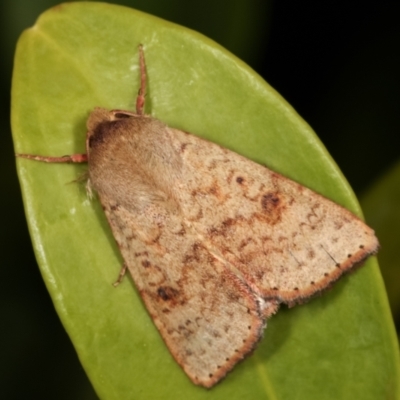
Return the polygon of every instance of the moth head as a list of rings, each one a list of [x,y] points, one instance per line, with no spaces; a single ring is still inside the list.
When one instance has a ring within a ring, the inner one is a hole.
[[[119,110],[109,110],[102,108],[96,107],[91,113],[87,121],[87,126],[86,149],[88,156],[89,156],[94,143],[97,142],[101,142],[104,140],[104,136],[107,134],[107,130],[99,128],[105,125],[110,122],[137,117],[137,114],[129,111]]]

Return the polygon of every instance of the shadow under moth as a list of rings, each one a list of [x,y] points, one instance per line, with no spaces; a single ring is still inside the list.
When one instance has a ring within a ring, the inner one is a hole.
[[[253,351],[263,334],[267,319],[277,311],[281,302],[291,306],[305,301],[315,294],[327,288],[341,276],[376,252],[379,245],[373,231],[349,211],[305,187],[227,149],[183,131],[168,127],[162,122],[144,113],[146,82],[146,72],[143,49],[139,46],[141,84],[136,103],[136,112],[95,108],[87,120],[86,153],[60,157],[50,157],[21,154],[16,156],[47,162],[88,162],[88,192],[96,191],[124,260],[119,281],[128,269],[146,307],[172,355],[193,382],[209,388],[222,379],[240,360]]]

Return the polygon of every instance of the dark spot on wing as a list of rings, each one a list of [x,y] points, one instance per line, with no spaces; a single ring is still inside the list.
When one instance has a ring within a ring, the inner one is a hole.
[[[165,286],[163,287],[159,287],[157,290],[157,294],[162,300],[166,301],[170,300],[174,300],[179,294],[179,292],[175,289],[171,287]]]
[[[146,268],[150,267],[151,265],[151,263],[147,260],[143,260],[142,262],[142,266]]]

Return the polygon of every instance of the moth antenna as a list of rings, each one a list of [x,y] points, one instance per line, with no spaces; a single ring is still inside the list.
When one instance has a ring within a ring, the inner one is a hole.
[[[15,155],[16,157],[29,159],[37,161],[52,163],[86,163],[88,160],[87,154],[75,154],[58,157],[51,157],[34,155],[28,154],[24,154],[16,153]]]
[[[140,74],[140,86],[136,102],[136,113],[140,115],[144,114],[145,99],[146,91],[146,70],[143,46],[141,43],[139,46],[139,52]]]

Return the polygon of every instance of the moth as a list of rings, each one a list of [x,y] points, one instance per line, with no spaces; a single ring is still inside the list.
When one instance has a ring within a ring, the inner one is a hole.
[[[345,273],[361,263],[370,255],[376,253],[379,245],[373,230],[349,211],[305,187],[227,149],[183,131],[171,128],[144,112],[146,85],[146,71],[143,47],[139,46],[141,82],[136,104],[136,112],[95,108],[87,122],[86,153],[60,157],[50,157],[21,154],[17,156],[45,162],[88,162],[88,191],[96,191],[124,260],[118,282],[129,271],[149,313],[174,358],[194,383],[209,388],[216,384],[241,360],[253,351],[261,338],[268,318],[274,314],[283,302],[291,306],[301,303],[330,286]]]

